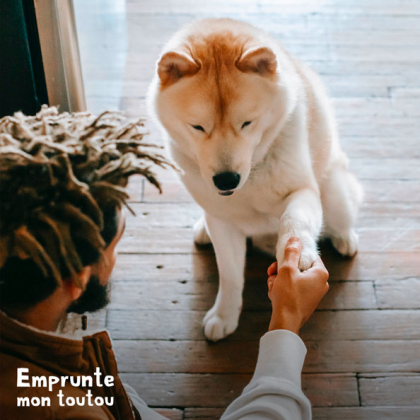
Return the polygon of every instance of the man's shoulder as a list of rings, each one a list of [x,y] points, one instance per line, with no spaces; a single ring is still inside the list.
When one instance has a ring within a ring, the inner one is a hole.
[[[17,383],[18,369],[27,369],[27,372],[34,376],[44,375],[47,376],[54,375],[52,373],[29,360],[26,360],[16,355],[11,354],[2,352],[0,354],[0,376],[3,378],[0,384],[0,388],[8,388],[11,386],[16,387]]]

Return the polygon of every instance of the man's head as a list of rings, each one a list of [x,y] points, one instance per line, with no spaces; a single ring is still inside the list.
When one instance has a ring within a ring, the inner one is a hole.
[[[0,303],[2,310],[25,311],[49,300],[68,301],[67,310],[80,313],[99,309],[107,303],[107,285],[116,257],[115,250],[124,230],[125,220],[122,208],[126,203],[128,196],[124,188],[130,176],[136,174],[143,175],[159,188],[159,184],[150,170],[151,163],[167,165],[166,160],[160,156],[145,150],[140,144],[144,131],[141,123],[122,124],[125,120],[118,114],[106,113],[97,118],[84,114],[58,114],[55,108],[45,108],[35,117],[25,117],[21,114],[0,119],[0,210]]]
[[[68,312],[81,314],[87,312],[95,312],[105,307],[109,302],[109,281],[111,273],[116,263],[117,253],[116,249],[117,245],[121,239],[125,229],[125,217],[123,211],[116,211],[114,216],[108,221],[109,225],[109,239],[101,256],[97,262],[85,268],[85,272],[79,273],[79,278],[85,287],[83,293],[79,288],[74,289],[73,302],[68,308]]]
[[[11,308],[25,310],[43,301],[52,295],[60,287],[64,289],[68,298],[72,302],[67,311],[75,313],[93,312],[101,309],[109,303],[109,279],[116,260],[116,247],[122,237],[125,227],[125,219],[124,212],[118,208],[109,208],[104,213],[104,228],[100,234],[104,239],[104,248],[99,254],[81,245],[78,251],[82,256],[86,251],[85,265],[82,269],[72,275],[64,274],[61,284],[57,284],[56,279],[51,276],[45,276],[34,260],[30,258],[23,259],[16,257],[9,258],[0,270],[0,288],[1,292],[0,299],[1,308]]]

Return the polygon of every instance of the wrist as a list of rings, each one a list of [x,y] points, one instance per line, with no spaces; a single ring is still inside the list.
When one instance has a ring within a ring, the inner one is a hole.
[[[276,316],[272,315],[269,326],[269,331],[278,330],[287,330],[292,332],[298,335],[301,326],[301,322],[296,317],[290,316],[280,316],[276,315]]]

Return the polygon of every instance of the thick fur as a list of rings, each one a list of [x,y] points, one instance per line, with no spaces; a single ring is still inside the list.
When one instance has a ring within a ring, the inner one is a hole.
[[[248,24],[228,19],[209,19],[193,23],[176,34],[165,48],[158,64],[157,74],[148,93],[150,106],[164,128],[172,157],[183,170],[182,181],[204,212],[203,218],[196,223],[194,229],[195,241],[200,244],[213,243],[218,265],[220,286],[215,304],[203,320],[206,338],[216,341],[236,330],[242,303],[246,242],[246,237],[251,237],[256,245],[275,254],[278,262],[282,263],[285,245],[290,236],[298,236],[304,245],[299,267],[306,271],[317,257],[317,241],[322,233],[330,238],[340,254],[351,256],[357,252],[357,238],[353,226],[362,198],[362,190],[356,179],[348,170],[348,161],[339,144],[333,112],[321,81],[311,69],[291,57],[279,43],[262,31]],[[213,183],[213,175],[226,171],[239,173],[242,178],[231,196],[222,196]],[[242,128],[245,121],[252,122]]]

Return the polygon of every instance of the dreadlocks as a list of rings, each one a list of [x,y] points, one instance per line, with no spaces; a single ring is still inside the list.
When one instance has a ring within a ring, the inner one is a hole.
[[[16,295],[17,289],[24,293],[22,280],[27,285],[30,280],[34,287],[41,287],[43,281],[49,281],[49,286],[44,289],[44,299],[65,279],[81,271],[83,267],[96,262],[117,231],[111,232],[107,227],[118,209],[127,204],[128,195],[125,188],[131,175],[138,174],[142,175],[160,190],[160,185],[151,169],[154,164],[163,167],[172,165],[155,150],[156,146],[142,142],[146,132],[142,120],[127,123],[121,113],[105,112],[98,117],[85,113],[58,113],[57,108],[44,106],[36,116],[25,116],[21,113],[0,119],[0,288],[3,300],[14,300],[7,294]],[[16,276],[16,266],[20,266],[20,275]]]

